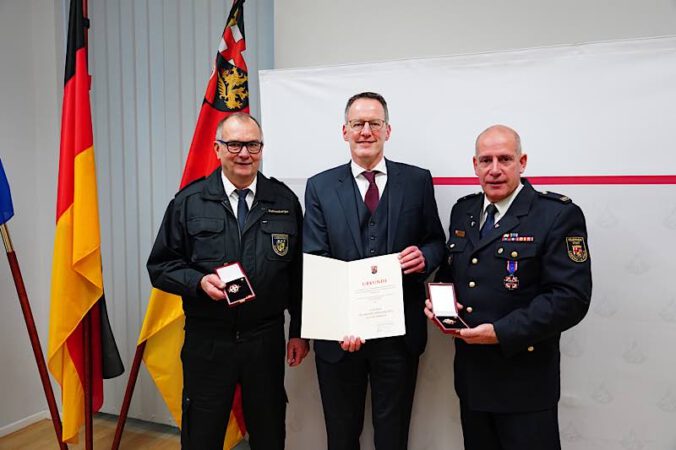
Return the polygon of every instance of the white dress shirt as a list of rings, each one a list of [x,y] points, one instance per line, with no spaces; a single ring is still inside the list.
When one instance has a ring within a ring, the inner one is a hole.
[[[364,199],[369,185],[369,182],[363,174],[363,172],[367,170],[360,166],[353,160],[351,162],[351,169],[352,173],[361,195],[361,198]],[[375,182],[379,192],[379,198],[382,196],[387,182],[387,170],[385,158],[380,159],[382,160],[370,171],[377,171],[375,178]]]
[[[221,172],[221,176],[225,192],[230,202],[235,217],[237,217],[238,212],[238,208],[239,198],[237,191],[236,193],[237,188],[233,185],[223,172]],[[250,190],[246,197],[246,201],[249,209],[250,210],[254,200],[256,190],[257,182],[257,175],[251,184],[245,188]]]
[[[516,189],[507,197],[498,202],[494,203],[497,209],[495,216],[494,223],[498,224],[498,222],[507,212],[516,197],[523,187],[523,184],[519,183]],[[486,219],[487,214],[486,212],[487,206],[492,203],[484,196],[484,202],[482,211],[481,215],[480,226],[480,230],[483,225]]]

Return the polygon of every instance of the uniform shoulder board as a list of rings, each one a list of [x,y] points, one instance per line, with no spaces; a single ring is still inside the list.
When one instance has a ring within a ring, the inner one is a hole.
[[[482,194],[482,192],[476,192],[478,193],[473,193],[460,198],[457,201],[459,202],[471,199],[476,197]]]
[[[192,186],[197,183],[205,179],[206,177],[203,176],[192,181],[183,187],[178,191],[176,195],[177,195],[185,191]]]
[[[269,177],[269,180],[275,183],[285,187],[288,189],[290,189],[285,183],[279,180],[274,177]]]
[[[292,194],[295,198],[296,197],[295,193],[293,191],[288,185],[283,182],[279,180],[274,177],[269,177],[269,180],[278,185],[284,188],[285,188],[285,190]]]
[[[572,201],[569,197],[562,194],[552,192],[548,191],[537,191],[541,198],[542,197],[547,198],[552,200],[556,200],[563,203],[571,203]]]

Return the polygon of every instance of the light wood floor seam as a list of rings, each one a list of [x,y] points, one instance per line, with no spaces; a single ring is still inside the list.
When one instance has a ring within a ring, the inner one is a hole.
[[[180,440],[177,429],[172,427],[134,420],[129,420],[126,425],[119,450],[180,450]],[[0,450],[59,450],[51,421],[43,420],[1,438],[0,439]],[[94,422],[94,449],[99,450],[110,450],[113,441],[117,420],[117,416],[105,415],[96,415]],[[76,445],[69,444],[69,450],[84,450],[84,430],[80,434],[80,443]]]

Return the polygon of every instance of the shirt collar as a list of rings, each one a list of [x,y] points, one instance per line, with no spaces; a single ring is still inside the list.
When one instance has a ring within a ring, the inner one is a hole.
[[[351,160],[351,169],[353,177],[356,178],[363,172],[367,170],[360,166],[353,160]],[[377,171],[383,174],[387,174],[387,167],[385,158],[383,157],[380,161],[371,171]]]
[[[507,212],[516,197],[523,187],[523,184],[520,182],[516,189],[507,197],[499,201],[494,203],[497,209],[498,217],[503,217]],[[482,211],[482,214],[484,214],[488,205],[491,203],[484,194],[484,199]]]
[[[237,189],[232,183],[225,175],[221,170],[221,177],[226,195],[230,197],[233,193]],[[257,175],[249,186],[245,187],[251,190],[252,195],[255,197],[257,184]]]

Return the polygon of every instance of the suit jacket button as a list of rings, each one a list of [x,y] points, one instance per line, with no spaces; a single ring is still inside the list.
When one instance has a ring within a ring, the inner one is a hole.
[[[527,349],[528,352],[533,352],[535,348],[533,347],[535,346],[529,346]]]
[[[454,248],[455,247],[455,243],[451,243],[449,246],[449,248]]]
[[[477,284],[473,281],[470,281],[468,284],[468,285],[470,288],[474,288],[476,285]]]
[[[505,250],[501,247],[499,248],[498,248],[497,252],[498,254],[502,254],[504,251]]]
[[[512,255],[510,256],[514,258],[518,257],[518,252],[516,251],[512,251],[510,255]]]
[[[473,309],[471,306],[469,306],[465,308],[466,312],[468,313],[472,313]]]
[[[472,264],[476,264],[478,263],[478,259],[475,257],[476,258],[472,258],[471,262]]]

